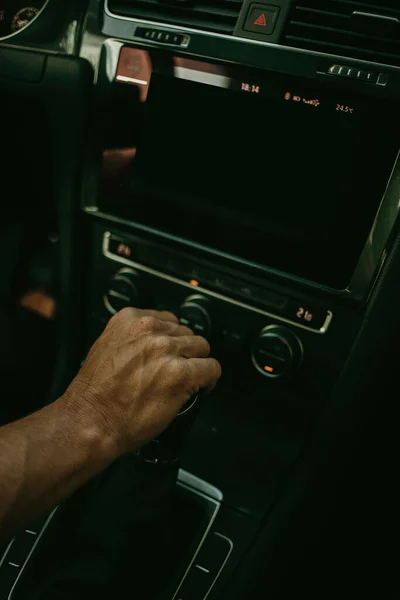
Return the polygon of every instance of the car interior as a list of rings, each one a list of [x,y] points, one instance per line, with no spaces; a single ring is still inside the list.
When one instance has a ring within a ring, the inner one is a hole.
[[[222,367],[222,377],[214,392],[193,396],[169,428],[149,445],[120,459],[0,548],[0,600],[51,600],[99,598],[154,600],[200,600],[400,598],[398,568],[398,353],[400,333],[400,116],[400,3],[393,0],[0,0],[0,70],[2,214],[0,222],[0,312],[2,318],[0,424],[10,423],[60,398],[84,362],[88,351],[114,314],[127,306],[171,311],[196,334],[206,337]]]

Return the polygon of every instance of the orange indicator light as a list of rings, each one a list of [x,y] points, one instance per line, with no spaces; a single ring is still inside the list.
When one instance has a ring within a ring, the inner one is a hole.
[[[266,365],[265,367],[264,365],[264,370],[269,373],[273,373],[274,372],[274,368],[270,366]]]
[[[197,280],[193,279],[191,279],[190,282],[191,285],[197,287],[199,286],[199,282]]]

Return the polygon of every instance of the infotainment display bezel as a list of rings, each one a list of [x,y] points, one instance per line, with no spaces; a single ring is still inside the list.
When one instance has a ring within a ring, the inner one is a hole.
[[[307,280],[303,280],[290,274],[277,271],[268,267],[229,256],[224,256],[224,260],[231,260],[237,267],[240,263],[245,266],[259,272],[269,273],[286,281],[291,280],[303,284],[311,289],[316,288],[328,291],[336,296],[351,297],[358,300],[365,300],[368,296],[377,277],[386,259],[394,226],[397,220],[399,211],[400,167],[400,152],[395,162],[392,173],[379,207],[374,222],[348,286],[345,290],[336,290]],[[115,40],[108,40],[103,44],[102,67],[99,73],[99,85],[111,85],[115,79],[120,52],[125,43]],[[224,254],[186,239],[179,238],[162,231],[154,231],[149,227],[136,223],[132,220],[119,217],[107,212],[106,217],[117,222],[124,222],[129,223],[139,230],[148,231],[159,235],[197,248],[211,256]],[[377,90],[372,88],[366,91],[377,96]],[[95,207],[96,215],[101,216],[101,210]],[[88,210],[93,212],[93,205]],[[134,45],[140,48],[141,44]],[[146,43],[142,47],[146,47]]]

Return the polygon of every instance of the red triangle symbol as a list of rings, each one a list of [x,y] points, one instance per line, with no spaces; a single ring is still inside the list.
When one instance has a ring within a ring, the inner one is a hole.
[[[266,17],[264,13],[260,13],[262,14],[254,21],[254,25],[265,26],[267,26],[267,22]]]

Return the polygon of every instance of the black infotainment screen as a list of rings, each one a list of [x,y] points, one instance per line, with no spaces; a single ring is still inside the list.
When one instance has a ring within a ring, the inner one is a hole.
[[[120,84],[132,84],[142,109],[134,143],[136,150],[130,173],[129,209],[132,220],[247,260],[337,288],[346,288],[367,239],[393,167],[398,149],[398,128],[388,108],[383,109],[378,101],[329,87],[323,83],[308,82],[261,71],[251,71],[230,65],[220,65],[132,50],[133,54],[121,55],[117,78]]]

